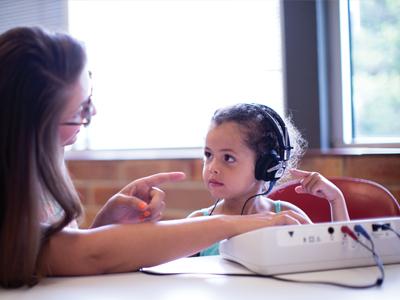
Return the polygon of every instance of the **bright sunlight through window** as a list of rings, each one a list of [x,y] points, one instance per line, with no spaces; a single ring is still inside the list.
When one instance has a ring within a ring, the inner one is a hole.
[[[283,109],[283,98],[280,13],[280,0],[194,1],[121,1],[69,1],[69,32],[86,44],[94,85],[93,98],[97,111],[92,124],[87,129],[83,129],[76,149],[132,149],[201,147],[213,112],[219,107],[240,102],[259,102],[269,105],[281,113]]]

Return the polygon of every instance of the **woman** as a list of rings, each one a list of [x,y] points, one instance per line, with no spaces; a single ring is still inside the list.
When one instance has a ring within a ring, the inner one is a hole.
[[[41,276],[64,275],[84,275],[131,271],[190,255],[220,240],[264,226],[306,223],[305,219],[296,213],[290,211],[279,214],[270,213],[244,216],[219,216],[172,221],[156,222],[162,215],[164,193],[155,186],[170,181],[183,180],[184,174],[178,172],[158,174],[132,182],[109,200],[99,213],[90,229],[80,230],[72,226],[81,213],[80,202],[64,164],[63,146],[74,143],[81,126],[89,124],[91,118],[96,112],[91,100],[91,86],[89,73],[87,69],[85,52],[81,44],[67,34],[50,34],[39,28],[22,27],[9,30],[0,36],[0,99],[1,103],[0,122],[0,187],[0,282],[3,287],[15,287],[35,284]]]

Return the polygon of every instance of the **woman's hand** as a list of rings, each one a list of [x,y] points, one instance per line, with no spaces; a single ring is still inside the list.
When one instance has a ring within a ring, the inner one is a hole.
[[[292,210],[286,210],[276,213],[269,211],[261,212],[256,214],[242,215],[220,215],[214,216],[232,221],[231,226],[234,228],[235,232],[232,236],[240,234],[257,229],[265,227],[277,226],[286,225],[293,225],[310,224],[311,222],[309,218],[299,213]],[[198,218],[204,218],[203,216]]]
[[[262,218],[266,219],[270,221],[270,226],[289,225],[291,225],[310,224],[311,222],[308,217],[304,215],[293,210],[284,210],[278,213],[270,212],[259,213],[258,215]]]
[[[179,181],[185,179],[185,174],[180,172],[171,172],[169,173],[160,173],[136,180],[130,183],[119,192],[109,199],[96,216],[91,227],[93,228],[110,224],[128,224],[139,223],[147,221],[156,221],[160,219],[165,206],[164,197],[165,199],[165,193],[156,187],[164,183]]]

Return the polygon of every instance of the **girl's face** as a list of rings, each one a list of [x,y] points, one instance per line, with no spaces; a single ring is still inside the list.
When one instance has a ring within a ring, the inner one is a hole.
[[[256,154],[244,143],[243,137],[243,133],[237,123],[233,122],[226,122],[219,125],[211,125],[206,137],[206,143],[204,151],[203,179],[206,186],[214,198],[222,198],[226,200],[244,200],[257,193],[262,183],[254,178]]]
[[[83,121],[82,112],[86,109],[88,109],[88,105],[92,105],[90,100],[91,96],[91,82],[89,74],[89,71],[85,68],[82,72],[77,82],[73,85],[69,94],[68,103],[66,109],[63,114],[61,119],[61,123],[59,127],[59,136],[61,145],[64,146],[73,144],[76,140],[81,127],[79,123]],[[94,108],[91,111],[91,115],[95,115],[96,111]],[[72,125],[71,123],[78,123]],[[64,123],[69,123],[71,124],[66,124]]]

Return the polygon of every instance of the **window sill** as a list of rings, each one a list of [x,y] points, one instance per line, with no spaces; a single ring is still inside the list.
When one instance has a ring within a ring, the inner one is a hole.
[[[150,160],[173,159],[201,159],[203,155],[203,148],[178,148],[176,149],[145,149],[123,150],[69,150],[65,152],[65,159],[68,160]]]
[[[94,161],[99,160],[149,160],[182,159],[202,159],[203,153],[203,148],[178,148],[176,149],[147,149],[125,150],[69,150],[65,152],[65,160],[92,160]],[[308,149],[305,156],[349,156],[372,155],[400,155],[400,148],[333,148],[328,150],[316,149]]]
[[[319,149],[310,149],[306,151],[306,156],[325,155],[330,156],[328,155],[335,156],[350,156],[373,155],[400,155],[400,148],[360,148],[350,147],[348,148],[341,148]]]

